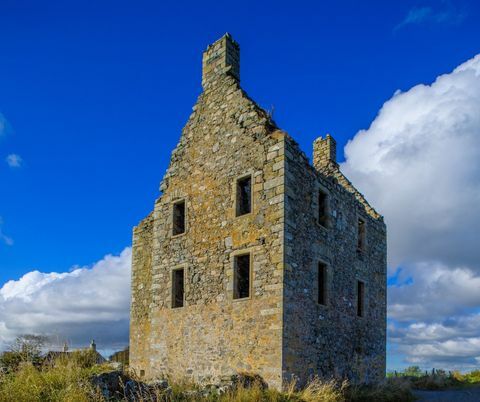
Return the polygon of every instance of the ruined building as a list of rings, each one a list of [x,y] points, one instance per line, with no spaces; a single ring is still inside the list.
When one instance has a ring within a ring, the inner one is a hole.
[[[302,384],[314,375],[371,382],[382,379],[385,373],[386,342],[386,228],[382,218],[338,169],[335,140],[328,135],[313,142],[313,165],[291,137],[275,125],[270,115],[260,108],[240,87],[239,45],[227,34],[206,49],[203,55],[202,92],[171,156],[171,162],[161,184],[161,196],[156,200],[153,211],[134,229],[130,350],[130,366],[145,379],[167,376],[212,384],[240,371],[260,374],[271,387],[280,388],[295,376]]]

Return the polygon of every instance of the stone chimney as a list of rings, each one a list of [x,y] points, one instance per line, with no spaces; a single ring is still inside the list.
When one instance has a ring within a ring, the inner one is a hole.
[[[315,140],[313,144],[313,164],[316,169],[320,171],[326,170],[328,167],[338,168],[338,165],[336,161],[336,142],[334,138],[329,134],[327,134],[325,139],[320,137]]]
[[[203,53],[202,70],[202,85],[205,89],[209,84],[217,79],[222,75],[227,74],[233,77],[238,81],[240,81],[240,49],[238,43],[234,41],[230,34],[226,33],[223,37],[207,47],[206,51]]]
[[[94,340],[92,339],[91,343],[90,344],[90,350],[94,351],[95,353],[96,349],[96,344]]]

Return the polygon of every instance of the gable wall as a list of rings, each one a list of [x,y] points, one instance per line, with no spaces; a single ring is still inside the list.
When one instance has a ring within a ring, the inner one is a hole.
[[[133,346],[131,360],[136,371],[145,370],[146,377],[159,377],[167,375],[202,382],[212,382],[239,371],[258,372],[273,386],[281,385],[283,249],[284,135],[274,130],[267,116],[241,91],[233,78],[226,75],[201,95],[185,128],[161,187],[163,193],[155,205],[153,231],[153,248],[151,292],[152,300],[148,310],[150,326],[145,325],[143,334],[147,347]],[[233,255],[245,251],[252,252],[252,287],[250,300],[232,301]],[[247,173],[253,175],[253,213],[242,217],[234,217],[234,184],[237,178]],[[185,292],[185,308],[171,309],[171,269],[182,266],[186,271]],[[171,236],[171,214],[172,202],[185,197],[187,208],[187,234],[176,237]],[[133,271],[138,270],[138,265],[134,259]]]

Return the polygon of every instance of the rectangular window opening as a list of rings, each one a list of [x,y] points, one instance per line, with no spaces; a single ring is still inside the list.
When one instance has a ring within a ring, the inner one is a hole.
[[[357,251],[361,252],[365,251],[365,232],[366,228],[365,225],[365,221],[359,217],[358,221],[357,230],[358,230],[357,237]]]
[[[324,305],[328,304],[327,303],[327,268],[326,264],[322,263],[319,263],[318,268],[318,303]]]
[[[357,316],[359,317],[363,317],[364,315],[365,290],[365,286],[364,282],[360,281],[357,281]]]
[[[319,192],[318,205],[319,206],[318,213],[318,223],[324,227],[327,227],[328,222],[327,205],[328,195],[324,192],[320,190]]]
[[[186,224],[185,214],[186,210],[185,206],[185,200],[183,200],[173,204],[173,228],[172,232],[174,236],[177,235],[185,233]]]
[[[177,269],[173,271],[172,284],[172,307],[175,308],[184,307],[184,269]]]
[[[251,208],[252,201],[252,191],[251,187],[252,183],[251,176],[249,176],[244,178],[237,180],[236,196],[236,216],[240,216],[251,213],[252,206]]]
[[[238,256],[234,257],[234,287],[233,298],[236,299],[248,298],[250,295],[250,254]]]

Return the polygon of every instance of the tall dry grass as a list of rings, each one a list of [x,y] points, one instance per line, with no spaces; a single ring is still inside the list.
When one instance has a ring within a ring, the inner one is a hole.
[[[138,402],[185,402],[189,401],[208,402],[340,402],[411,401],[411,393],[404,385],[396,384],[391,380],[381,387],[351,387],[346,382],[324,381],[316,378],[300,390],[294,382],[290,383],[283,392],[265,388],[263,384],[254,382],[250,387],[240,384],[235,388],[222,394],[202,390],[194,385],[186,383],[173,383],[166,389],[160,389],[139,385],[129,390],[125,389],[111,401],[121,401],[134,400]],[[70,359],[59,359],[53,363],[38,367],[28,363],[23,364],[14,372],[0,374],[0,402],[107,402],[101,391],[93,386],[91,380],[93,375],[110,370],[106,367],[92,365],[87,356],[80,355]]]
[[[31,364],[27,363],[21,365],[17,371],[2,375],[0,381],[0,401],[5,402],[41,402],[47,401],[70,402],[99,402],[104,400],[101,394],[91,384],[89,380],[92,372],[88,369],[84,369],[76,365],[60,365],[52,367],[38,369]]]

